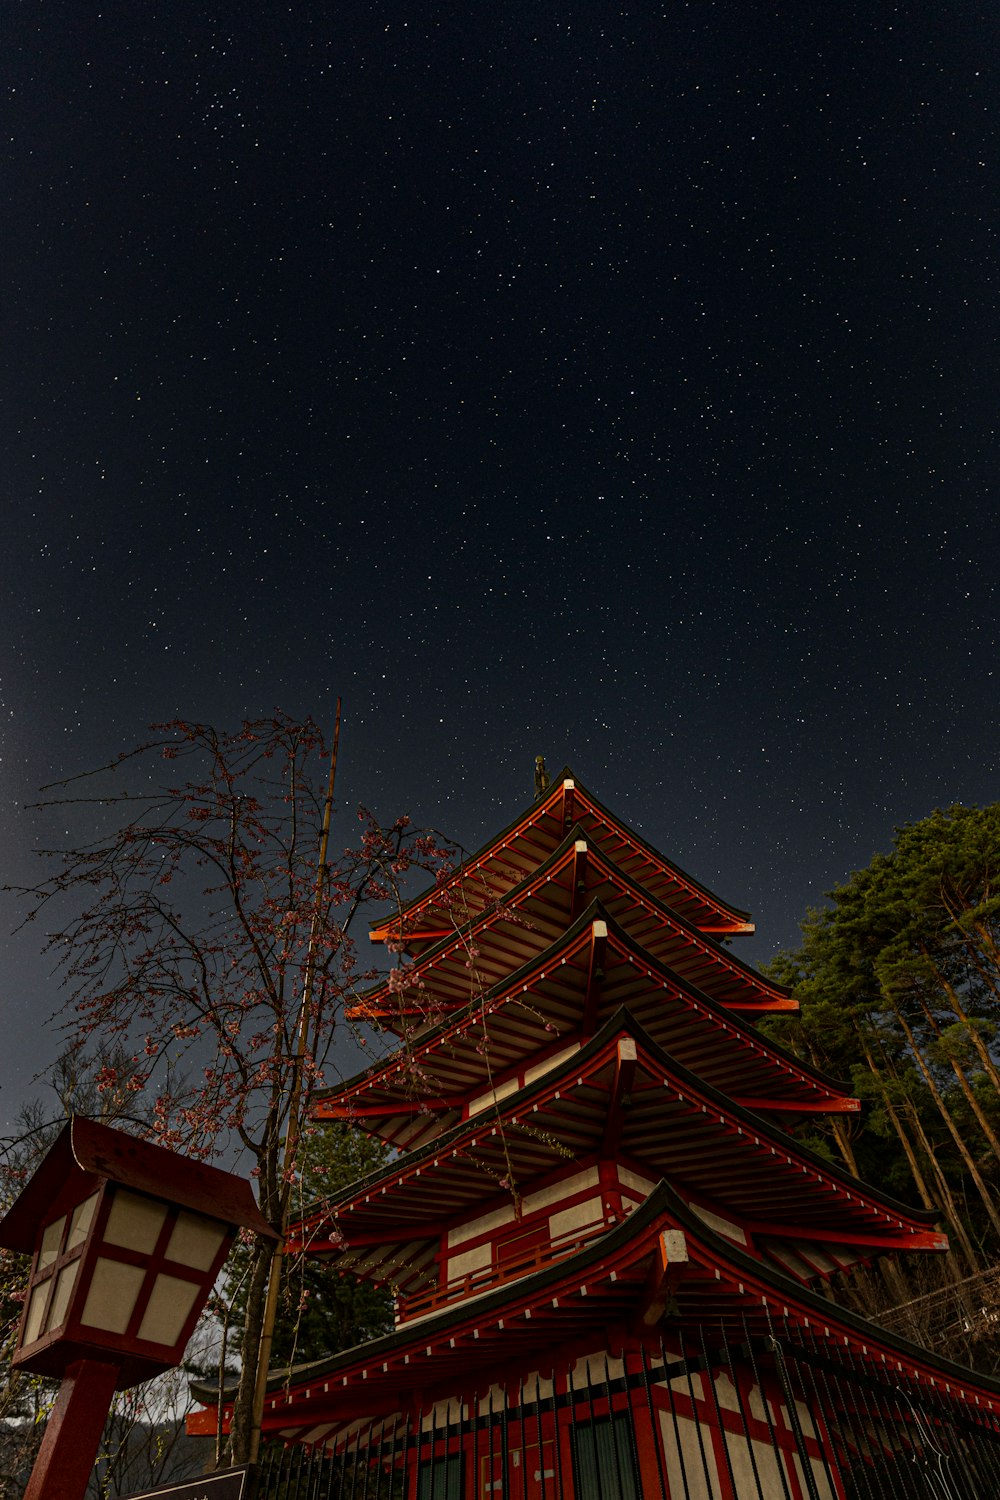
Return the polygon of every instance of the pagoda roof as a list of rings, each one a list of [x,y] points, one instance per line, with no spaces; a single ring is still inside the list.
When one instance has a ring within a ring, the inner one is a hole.
[[[316,1253],[333,1253],[342,1267],[413,1293],[429,1280],[443,1231],[487,1210],[485,1184],[498,1184],[497,1203],[510,1202],[512,1191],[547,1178],[571,1161],[581,1164],[611,1158],[653,1180],[662,1176],[696,1199],[737,1220],[746,1234],[760,1238],[762,1251],[784,1257],[783,1240],[861,1247],[862,1256],[888,1249],[945,1249],[947,1238],[930,1230],[936,1214],[906,1207],[827,1162],[769,1122],[731,1102],[659,1048],[634,1017],[621,1009],[588,1042],[522,1089],[365,1178],[303,1219],[291,1241]]]
[[[394,1031],[406,1025],[407,1017],[424,1017],[429,1011],[462,1008],[473,996],[496,985],[549,946],[590,900],[599,899],[607,912],[630,931],[643,948],[721,1004],[748,1013],[799,1010],[788,988],[760,975],[729,950],[655,898],[588,838],[577,824],[541,865],[505,894],[502,905],[484,909],[421,952],[403,971],[404,988],[395,988],[399,980],[386,979],[367,992],[347,1013],[351,1019],[378,1022]],[[411,1003],[406,992],[411,985],[416,990]]]
[[[655,1042],[692,1072],[746,1108],[790,1115],[831,1111],[853,1112],[860,1108],[845,1086],[788,1052],[644,951],[632,936],[596,900],[552,944],[488,993],[429,1027],[387,1059],[371,1065],[344,1085],[318,1095],[312,1112],[316,1119],[349,1119],[401,1149],[422,1144],[517,1086],[521,1078],[546,1070],[553,1055],[586,1036],[622,1006],[634,1014]]]
[[[456,1369],[466,1393],[485,1395],[501,1370],[551,1372],[555,1350],[600,1348],[600,1330],[615,1328],[656,1349],[664,1333],[683,1341],[703,1329],[739,1348],[750,1338],[765,1350],[777,1336],[807,1342],[810,1352],[839,1366],[846,1358],[852,1377],[932,1390],[969,1413],[1000,1414],[1000,1380],[972,1373],[873,1324],[753,1257],[706,1222],[663,1180],[634,1212],[595,1242],[524,1277],[395,1329],[382,1337],[290,1371],[273,1370],[268,1377],[264,1427],[290,1441],[329,1442],[360,1419],[376,1419],[400,1411],[400,1396],[415,1388],[438,1400],[455,1394]],[[217,1400],[216,1384],[198,1382],[191,1389],[208,1406]],[[665,1282],[669,1287],[670,1313],[656,1301]],[[680,1230],[683,1243],[668,1233]]]
[[[421,893],[392,915],[372,922],[371,940],[382,941],[391,934],[401,932],[411,953],[453,931],[456,889],[463,914],[472,915],[502,899],[512,886],[520,883],[561,844],[570,829],[577,824],[590,842],[604,850],[635,882],[702,931],[724,934],[752,933],[754,928],[747,913],[718,897],[658,851],[607,808],[565,767],[551,782],[546,792],[523,809],[514,820],[464,861],[448,880]],[[442,900],[442,890],[453,895]]]
[[[269,1411],[312,1403],[328,1393],[339,1417],[355,1416],[373,1409],[367,1403],[378,1386],[399,1393],[401,1370],[413,1363],[419,1366],[408,1372],[422,1385],[425,1379],[455,1378],[454,1333],[469,1336],[470,1352],[478,1354],[476,1327],[500,1316],[500,1336],[505,1330],[508,1309],[515,1338],[524,1330],[531,1334],[530,1315],[537,1297],[539,1310],[546,1304],[560,1312],[559,1339],[575,1334],[591,1334],[602,1318],[602,1306],[579,1298],[579,1276],[593,1273],[595,1286],[606,1287],[619,1314],[634,1302],[637,1290],[646,1280],[655,1241],[655,1229],[666,1221],[667,1203],[662,1184],[629,1217],[577,1253],[547,1265],[536,1272],[421,1319],[398,1325],[393,1331],[364,1344],[291,1371],[269,1371],[267,1387],[277,1398],[268,1402]],[[213,1405],[219,1390],[214,1382],[192,1382],[192,1390],[200,1401]],[[488,1360],[474,1360],[490,1385],[497,1362],[495,1345]],[[362,1403],[359,1407],[352,1382],[364,1379]],[[539,1331],[536,1326],[532,1342],[537,1355]],[[289,1390],[288,1373],[295,1379]]]

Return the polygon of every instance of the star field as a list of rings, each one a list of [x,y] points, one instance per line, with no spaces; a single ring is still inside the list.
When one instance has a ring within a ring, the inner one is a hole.
[[[0,819],[7,880],[22,879],[44,830],[24,809],[39,784],[106,759],[173,714],[227,723],[280,706],[325,717],[345,697],[341,800],[414,815],[475,846],[530,796],[533,755],[564,764],[674,859],[758,918],[752,961],[793,940],[804,908],[934,804],[998,796],[995,590],[997,42],[993,11],[980,4],[780,7],[721,1],[663,6],[383,4],[118,7],[23,0],[10,11],[0,70],[6,95],[4,364]],[[0,1080],[8,1109],[55,1045],[37,1021],[57,1003],[33,932],[0,948],[0,987],[18,1046]]]

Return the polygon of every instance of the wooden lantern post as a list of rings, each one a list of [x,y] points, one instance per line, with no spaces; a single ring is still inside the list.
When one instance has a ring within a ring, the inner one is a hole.
[[[23,1500],[82,1500],[114,1393],[177,1366],[240,1226],[274,1237],[245,1180],[96,1123],[75,1117],[65,1128],[0,1224],[0,1245],[34,1256],[13,1365],[63,1381]]]

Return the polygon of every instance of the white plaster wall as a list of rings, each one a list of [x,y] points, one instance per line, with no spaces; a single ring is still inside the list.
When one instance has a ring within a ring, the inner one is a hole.
[[[605,1361],[609,1380],[624,1379],[624,1363],[620,1357],[612,1357],[607,1351],[599,1350],[578,1358],[571,1371],[573,1386],[577,1392],[583,1391],[590,1383],[602,1390],[605,1380]]]
[[[580,1191],[589,1187],[597,1188],[599,1184],[598,1170],[596,1166],[523,1197],[521,1207],[523,1216],[527,1216]],[[514,1207],[512,1202],[498,1209],[454,1227],[448,1232],[448,1244],[449,1248],[482,1234],[490,1233],[513,1222],[515,1218]],[[591,1213],[591,1218],[598,1215]]]
[[[488,1090],[470,1100],[468,1108],[470,1116],[482,1111],[496,1101],[509,1097],[521,1087],[516,1076],[498,1084],[495,1089]],[[581,1043],[576,1042],[527,1069],[524,1075],[525,1085],[553,1070],[580,1049]]]
[[[703,1424],[700,1444],[695,1422],[678,1411],[675,1416],[669,1411],[659,1411],[659,1423],[666,1471],[671,1494],[685,1494],[684,1480],[691,1500],[716,1500],[721,1492],[714,1436],[707,1424]],[[724,1436],[729,1460],[733,1470],[737,1495],[758,1495],[754,1466],[766,1500],[786,1500],[788,1493],[806,1495],[810,1493],[804,1484],[800,1461],[795,1453],[780,1455],[766,1442],[751,1437],[749,1446],[743,1433],[726,1432]],[[817,1500],[839,1500],[820,1459],[810,1462]],[[701,1379],[695,1375],[692,1381],[697,1395],[701,1395]],[[798,1486],[788,1478],[788,1465],[793,1465]],[[687,1378],[682,1378],[685,1396]]]
[[[444,1281],[453,1281],[474,1271],[491,1265],[491,1244],[488,1242],[450,1257],[447,1262],[447,1268]]]
[[[812,1458],[810,1462],[817,1500],[838,1500],[837,1493],[832,1486],[826,1470],[821,1461]],[[804,1482],[802,1466],[799,1456],[795,1454],[790,1457],[800,1486],[799,1493],[805,1495],[810,1493]]]
[[[468,1409],[458,1398],[447,1398],[435,1403],[432,1409],[421,1416],[421,1431],[428,1432],[435,1430],[439,1431],[447,1425],[468,1420],[469,1414]]]
[[[659,1419],[669,1494],[687,1495],[690,1500],[715,1500],[719,1492],[715,1457],[707,1433],[702,1434],[705,1456],[704,1462],[695,1423],[690,1418],[677,1414],[676,1425],[670,1412],[660,1412]]]
[[[513,1201],[490,1213],[464,1223],[449,1230],[448,1237],[449,1248],[471,1238],[488,1233],[513,1221],[515,1217]]]
[[[599,1174],[597,1166],[593,1166],[580,1173],[525,1196],[522,1202],[522,1211],[526,1215],[561,1201],[566,1197],[576,1193],[587,1187],[599,1188]]]
[[[522,1382],[520,1399],[524,1403],[528,1403],[545,1400],[551,1400],[554,1390],[553,1380],[536,1372],[531,1372]]]
[[[618,1180],[622,1187],[628,1188],[637,1193],[643,1198],[647,1197],[655,1184],[650,1180],[637,1174],[624,1166],[618,1165]]]
[[[549,1221],[550,1236],[553,1240],[599,1221],[602,1214],[602,1201],[599,1195],[584,1200],[571,1207],[553,1214]]]
[[[727,1370],[720,1370],[715,1380],[716,1392],[716,1397],[721,1408],[725,1410],[740,1412],[739,1396]]]
[[[790,1486],[786,1477],[783,1483],[781,1459],[768,1443],[751,1438],[751,1445],[761,1488],[768,1500],[784,1500]],[[745,1439],[732,1434],[727,1434],[727,1448],[737,1482],[737,1493],[756,1495],[757,1490],[753,1475],[753,1466]],[[807,1490],[800,1489],[797,1494],[809,1494]]]
[[[806,1438],[818,1439],[818,1434],[810,1412],[802,1402],[796,1401],[795,1408],[800,1428]],[[793,1430],[791,1419],[787,1408],[783,1408],[782,1415],[786,1426],[789,1430]]]
[[[782,1418],[773,1401],[768,1400],[766,1409],[760,1386],[755,1384],[751,1389],[748,1404],[751,1416],[758,1421],[766,1422],[770,1419],[771,1424],[776,1427],[780,1425]]]

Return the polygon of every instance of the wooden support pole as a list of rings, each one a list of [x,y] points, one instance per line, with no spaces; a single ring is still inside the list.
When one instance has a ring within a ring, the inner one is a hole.
[[[83,1500],[94,1466],[101,1438],[120,1373],[118,1364],[92,1359],[80,1359],[69,1366],[48,1422],[23,1500]]]

